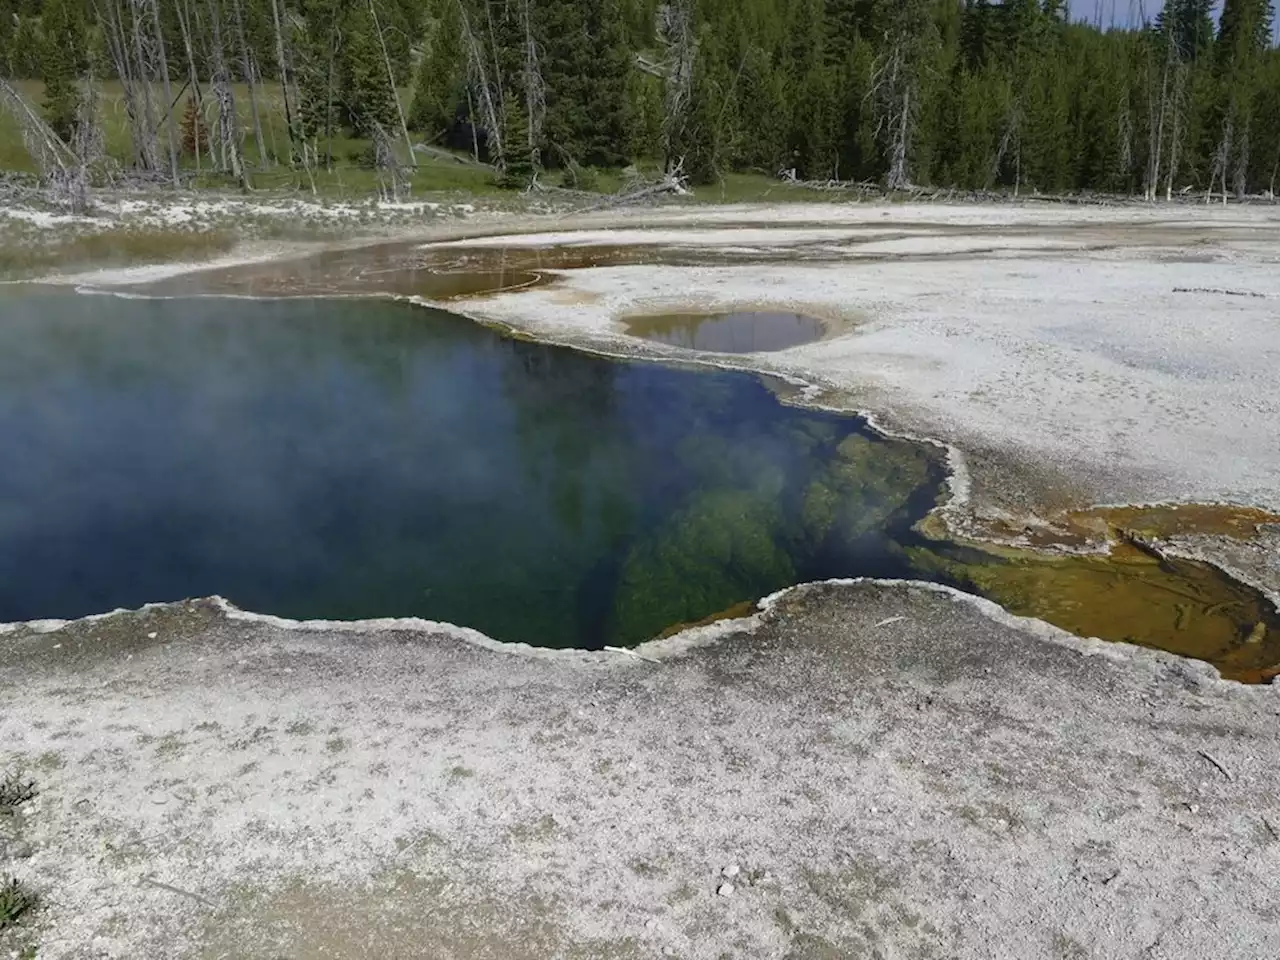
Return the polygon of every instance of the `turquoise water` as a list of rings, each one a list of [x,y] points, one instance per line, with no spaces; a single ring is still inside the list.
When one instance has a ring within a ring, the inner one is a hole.
[[[380,300],[137,299],[31,292],[0,299],[0,621],[80,615],[219,593],[243,608],[295,618],[426,617],[474,627],[499,639],[553,646],[632,644],[799,581],[834,575],[910,575],[899,542],[935,501],[943,470],[928,448],[876,437],[857,419],[787,408],[754,376],[603,359],[506,338],[451,314]]]

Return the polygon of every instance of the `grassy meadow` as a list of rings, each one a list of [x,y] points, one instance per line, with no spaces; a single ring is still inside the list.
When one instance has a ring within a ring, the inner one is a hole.
[[[258,86],[257,97],[264,142],[260,144],[255,137],[247,84],[234,84],[237,113],[243,136],[243,155],[254,189],[312,189],[305,172],[290,170],[287,164],[289,146],[282,93],[278,87]],[[362,165],[359,158],[369,150],[370,141],[335,137],[333,141],[334,169],[315,171],[316,190],[328,197],[366,197],[377,189],[377,172]],[[490,169],[437,157],[419,157],[410,185],[415,193],[445,191],[478,194],[498,191]],[[120,84],[112,80],[99,85],[99,113],[108,155],[125,165],[131,156],[128,122]],[[20,127],[9,113],[0,111],[0,170],[35,172],[34,165],[23,144]],[[184,152],[179,159],[184,172],[195,175],[194,185],[208,187],[235,187],[231,178],[212,172],[206,148],[198,160],[193,150]],[[28,101],[39,108],[43,100],[43,83],[29,80],[14,83]],[[182,145],[182,121],[188,99],[185,93],[174,111],[174,133],[180,149]],[[212,133],[214,116],[212,99],[205,97],[205,130]],[[168,157],[167,125],[161,124],[159,139],[163,159]],[[154,86],[154,101],[158,106],[165,101],[162,88]],[[400,93],[407,107],[409,90]],[[402,144],[397,143],[402,160],[406,153]]]
[[[243,154],[254,190],[310,193],[313,185],[304,172],[291,169],[277,158],[287,159],[289,146],[282,93],[278,86],[260,85],[257,89],[258,108],[263,130],[263,144],[255,138],[247,84],[233,84],[243,141]],[[473,196],[511,194],[497,186],[492,170],[466,162],[470,158],[460,155],[456,161],[437,155],[417,155],[409,187],[414,196],[433,193],[463,193]],[[360,162],[371,146],[370,141],[341,136],[333,138],[333,168],[314,171],[316,193],[334,199],[366,199],[378,190],[377,172]],[[827,193],[790,185],[759,174],[729,173],[716,182],[696,188],[693,199],[704,202],[727,203],[767,200],[791,201],[831,199]],[[99,85],[99,112],[108,154],[123,165],[131,157],[127,118],[120,83],[110,80]],[[0,171],[35,172],[35,167],[24,146],[18,124],[8,113],[0,110]],[[197,188],[233,189],[237,186],[228,176],[211,171],[207,152],[198,160],[189,150],[179,158],[184,171],[192,176],[191,184]],[[592,190],[609,195],[623,188],[625,180],[620,170],[595,170],[591,177]],[[37,80],[16,81],[15,86],[30,103],[40,108],[43,100],[43,84]],[[183,94],[174,112],[174,129],[178,144],[182,145],[182,118],[186,110],[187,94]],[[214,115],[212,100],[205,98],[205,129],[212,132]],[[542,179],[550,185],[561,186],[565,175],[551,170]],[[167,157],[167,127],[160,126],[161,157]],[[639,164],[643,174],[656,175],[659,169],[657,162]],[[408,89],[400,91],[402,105],[407,109],[411,95]],[[163,90],[156,85],[154,103],[164,103]],[[407,153],[399,140],[395,143],[402,161]]]

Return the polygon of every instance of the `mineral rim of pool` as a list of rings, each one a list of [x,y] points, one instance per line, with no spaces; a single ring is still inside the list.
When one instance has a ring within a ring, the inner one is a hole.
[[[877,435],[859,418],[785,405],[754,375],[608,359],[508,337],[448,313],[377,299],[127,299],[15,288],[0,293],[0,611],[0,622],[81,616],[145,603],[221,594],[243,608],[304,620],[416,616],[471,626],[501,640],[586,648],[642,642],[680,624],[696,623],[799,582],[851,575],[927,579],[959,586],[1082,634],[1155,646],[1208,660],[1239,679],[1269,680],[1280,662],[1280,621],[1266,597],[1209,565],[1161,557],[1132,539],[1108,556],[1062,557],[930,540],[915,529],[940,498],[946,470],[936,447]],[[1111,518],[1131,525],[1148,521],[1127,513]]]
[[[826,334],[826,327],[822,320],[801,313],[773,310],[744,310],[713,313],[678,313],[624,317],[627,334],[631,336],[694,350],[724,353],[747,353],[776,351],[819,340]]]

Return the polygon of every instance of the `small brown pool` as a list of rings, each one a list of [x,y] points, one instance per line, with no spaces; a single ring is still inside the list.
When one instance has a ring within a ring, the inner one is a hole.
[[[776,311],[735,311],[722,313],[691,313],[637,316],[625,319],[627,333],[636,337],[702,351],[729,353],[747,353],[775,351],[820,340],[826,331],[822,321],[804,314]]]

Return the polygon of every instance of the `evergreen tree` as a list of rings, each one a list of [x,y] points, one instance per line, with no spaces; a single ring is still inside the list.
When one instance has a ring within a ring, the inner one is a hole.
[[[972,73],[986,66],[992,39],[993,22],[995,18],[989,0],[966,0],[962,17],[962,26],[960,40],[964,66]]]
[[[393,135],[398,123],[397,109],[382,52],[375,30],[373,19],[365,5],[356,6],[347,21],[344,39],[345,54],[343,66],[344,78],[343,99],[346,105],[352,131],[357,137],[371,138],[377,126]]]
[[[1156,33],[1169,38],[1173,44],[1180,59],[1193,62],[1212,49],[1214,37],[1214,28],[1212,16],[1213,0],[1168,0],[1158,15],[1155,24]]]
[[[421,60],[416,74],[409,118],[410,126],[431,136],[452,125],[458,116],[460,108],[465,108],[467,71],[466,53],[462,45],[461,24],[457,3],[445,3],[439,15],[429,21]]]
[[[48,124],[65,140],[69,140],[73,133],[80,101],[78,80],[87,65],[87,34],[80,12],[73,0],[47,0],[42,19],[43,32],[40,57],[41,76],[45,85],[44,108]]]
[[[1153,23],[1108,30],[1068,21],[1066,0],[375,0],[376,21],[367,0],[158,0],[160,29],[170,74],[213,76],[213,19],[221,17],[224,66],[289,103],[290,144],[318,160],[347,132],[366,139],[378,125],[394,136],[400,120],[393,86],[414,88],[409,121],[430,140],[452,131],[451,146],[493,145],[491,158],[520,185],[544,167],[620,166],[634,160],[673,164],[683,158],[686,172],[703,183],[730,171],[795,169],[800,177],[1003,189],[1148,191],[1152,197],[1211,189],[1236,194],[1273,189],[1280,162],[1280,58],[1269,0],[1225,0],[1217,21],[1212,0],[1167,0]],[[45,81],[45,111],[60,134],[71,135],[88,48],[107,44],[108,31],[99,18],[118,6],[128,32],[132,6],[76,0],[0,0],[0,73]],[[687,42],[675,43],[672,15],[688,12]],[[281,132],[280,118],[263,108],[263,136]],[[108,81],[119,65],[105,57],[92,72]],[[155,64],[128,69],[159,78]]]
[[[14,74],[13,63],[13,48],[17,14],[14,8],[13,0],[0,0],[0,77],[9,77]]]
[[[589,0],[588,26],[597,54],[593,60],[590,86],[588,90],[586,116],[590,119],[583,137],[585,162],[591,165],[618,166],[628,162],[632,119],[627,78],[633,69],[633,58],[628,45],[626,23],[620,0]]]
[[[317,162],[331,163],[330,145],[334,137],[339,135],[338,126],[352,121],[342,102],[345,62],[339,57],[345,23],[341,8],[332,0],[312,3],[308,10],[306,29],[295,34],[292,41],[298,90],[298,121],[301,134]]]

